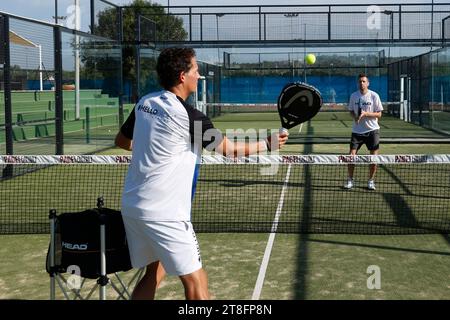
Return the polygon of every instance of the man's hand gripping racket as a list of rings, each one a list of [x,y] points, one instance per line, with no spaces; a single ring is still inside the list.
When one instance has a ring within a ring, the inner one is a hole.
[[[319,111],[323,104],[322,98],[320,92],[313,86],[300,82],[288,83],[282,90],[279,96],[277,105],[282,127],[279,129],[278,140],[278,145],[281,146],[286,142],[288,134],[288,130],[313,118]],[[273,134],[269,139],[269,143],[272,144]]]

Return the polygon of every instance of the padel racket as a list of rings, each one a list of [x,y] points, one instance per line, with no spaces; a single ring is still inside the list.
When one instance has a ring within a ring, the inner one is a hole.
[[[280,129],[280,133],[285,132],[289,129],[295,126],[305,122],[313,118],[319,111],[323,104],[323,101],[320,92],[314,87],[305,83],[299,82],[287,84],[282,90],[279,96],[277,105],[282,127]]]

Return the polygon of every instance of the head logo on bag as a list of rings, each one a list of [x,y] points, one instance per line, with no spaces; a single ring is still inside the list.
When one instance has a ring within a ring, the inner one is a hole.
[[[74,244],[62,241],[62,247],[69,250],[77,250],[84,251],[88,249],[88,245],[86,244]]]

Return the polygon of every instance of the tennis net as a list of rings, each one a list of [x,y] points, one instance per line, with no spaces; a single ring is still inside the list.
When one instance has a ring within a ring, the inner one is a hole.
[[[437,233],[450,233],[450,155],[391,155],[369,156],[327,155],[265,155],[234,159],[204,155],[192,209],[192,221],[197,232],[262,232],[309,233],[396,234]],[[48,233],[48,211],[55,208],[59,213],[80,211],[95,206],[97,197],[104,196],[106,208],[120,209],[121,191],[128,166],[131,160],[131,156],[0,156],[0,168],[2,175],[0,182],[0,234],[25,233]],[[375,192],[366,189],[369,164],[378,164]],[[355,187],[351,190],[346,190],[342,187],[347,179],[347,163],[355,164]]]

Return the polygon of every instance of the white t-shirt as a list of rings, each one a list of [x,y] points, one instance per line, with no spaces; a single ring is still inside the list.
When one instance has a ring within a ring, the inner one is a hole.
[[[132,139],[132,158],[125,181],[122,196],[122,214],[136,219],[151,221],[190,221],[192,199],[195,189],[197,172],[202,148],[212,143],[203,139],[205,131],[209,129],[216,130],[218,135],[222,135],[213,126],[209,118],[199,111],[195,109],[171,92],[165,90],[144,96],[136,105],[129,117],[122,127],[121,132],[128,138]]]
[[[372,112],[379,112],[383,110],[382,104],[378,94],[375,92],[370,90],[364,95],[358,90],[351,95],[348,107],[349,111],[353,111],[356,115],[360,115],[361,111]],[[363,117],[359,123],[353,122],[352,132],[360,134],[366,133],[380,128],[378,124],[378,119],[373,117]]]

